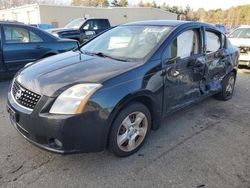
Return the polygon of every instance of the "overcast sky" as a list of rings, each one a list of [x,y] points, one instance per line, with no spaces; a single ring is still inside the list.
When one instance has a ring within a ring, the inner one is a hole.
[[[185,0],[155,0],[157,4],[161,5],[164,1],[165,2],[171,6],[175,5],[184,7],[188,4],[191,8],[195,9],[195,10],[199,8],[203,8],[207,10],[210,9],[215,9],[219,8],[226,9],[231,7],[232,6],[242,5],[246,4],[250,4],[250,0],[193,0],[189,1]],[[130,4],[136,4],[141,0],[128,0]],[[149,0],[148,0],[144,0],[144,2],[153,2]]]

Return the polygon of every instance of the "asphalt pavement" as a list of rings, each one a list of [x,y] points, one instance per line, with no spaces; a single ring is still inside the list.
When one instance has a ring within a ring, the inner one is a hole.
[[[0,83],[0,187],[79,187],[90,188],[103,187],[147,187],[184,188],[250,188],[250,69],[240,69],[238,76],[234,96],[230,101],[224,102],[209,98],[191,107],[176,113],[164,119],[160,128],[156,131],[152,131],[145,144],[138,153],[126,158],[118,158],[106,151],[97,153],[87,153],[71,155],[59,155],[42,150],[34,146],[21,137],[10,123],[8,115],[6,111],[6,96],[10,81]]]

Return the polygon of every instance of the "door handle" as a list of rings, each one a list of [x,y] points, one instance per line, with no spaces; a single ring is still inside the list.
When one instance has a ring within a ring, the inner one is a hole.
[[[37,49],[41,49],[44,48],[40,45],[37,45],[36,48]]]

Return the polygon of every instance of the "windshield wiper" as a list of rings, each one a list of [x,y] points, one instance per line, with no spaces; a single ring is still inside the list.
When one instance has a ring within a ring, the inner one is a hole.
[[[97,53],[85,51],[81,51],[82,53],[93,56],[93,55],[106,58],[112,59],[120,61],[128,62],[130,60],[127,59],[119,58],[111,56],[108,55],[101,52],[97,52]]]

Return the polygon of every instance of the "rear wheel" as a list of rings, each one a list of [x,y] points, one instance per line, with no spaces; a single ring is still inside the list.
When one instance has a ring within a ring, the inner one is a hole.
[[[131,103],[131,104],[127,106],[119,113],[114,122],[112,126],[112,129],[110,134],[109,143],[109,150],[118,156],[123,157],[130,155],[134,153],[139,150],[142,146],[151,127],[151,115],[147,107],[140,103]]]
[[[236,77],[235,73],[233,72],[229,73],[222,81],[222,91],[214,96],[216,97],[216,98],[220,100],[225,100],[223,101],[229,100],[231,99],[233,95]]]

